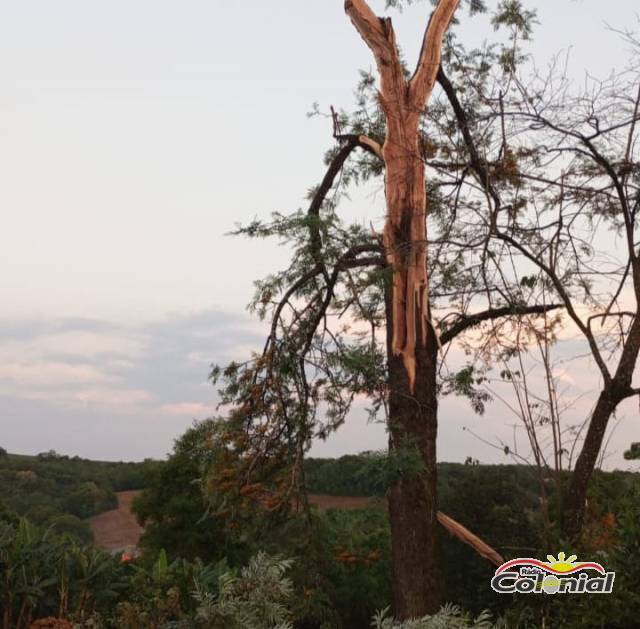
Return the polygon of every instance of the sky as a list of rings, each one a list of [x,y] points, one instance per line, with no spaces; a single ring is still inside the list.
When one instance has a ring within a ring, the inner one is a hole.
[[[245,312],[255,278],[285,266],[287,249],[268,242],[243,241],[226,235],[235,225],[274,211],[289,212],[303,206],[306,192],[323,176],[323,155],[332,142],[329,120],[306,116],[314,104],[349,108],[359,69],[372,67],[370,54],[345,16],[341,0],[274,1],[170,0],[0,0],[0,445],[13,452],[34,453],[50,449],[99,459],[126,460],[164,456],[191,421],[214,414],[217,398],[207,379],[210,364],[242,358],[262,344],[264,327]],[[580,82],[586,69],[599,77],[624,66],[628,51],[608,26],[621,29],[638,23],[636,0],[615,0],[615,14],[600,0],[530,2],[540,13],[533,49],[540,66],[554,53],[571,50],[571,74]],[[494,403],[481,419],[461,400],[446,398],[441,407],[439,450],[441,460],[464,460],[468,455],[485,462],[506,462],[503,453],[470,433],[493,442],[512,438],[508,411]],[[384,427],[366,424],[364,411],[357,408],[343,429],[327,442],[314,446],[314,455],[330,456],[385,447]],[[421,1],[393,19],[407,59],[416,58],[430,7]],[[620,454],[633,441],[640,441],[637,408],[625,407],[610,443],[610,466],[629,467]],[[358,198],[346,210],[350,218],[366,221],[383,213],[379,196]],[[592,366],[586,363],[564,371],[575,393],[589,399]],[[464,20],[459,35],[471,45],[493,36],[486,19]],[[372,8],[382,13],[384,2],[375,0]]]

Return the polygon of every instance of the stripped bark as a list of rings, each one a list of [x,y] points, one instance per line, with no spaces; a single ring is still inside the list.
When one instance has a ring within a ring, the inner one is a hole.
[[[387,207],[387,219],[384,232],[384,241],[388,262],[393,269],[393,288],[392,292],[393,324],[392,352],[396,356],[401,356],[409,378],[411,392],[415,392],[416,372],[416,345],[425,340],[429,330],[426,214],[427,208],[425,168],[419,147],[419,128],[420,118],[432,92],[440,64],[443,37],[459,4],[459,0],[441,0],[432,15],[425,33],[418,63],[413,76],[406,80],[395,39],[395,35],[390,18],[378,18],[364,0],[346,0],[345,9],[356,28],[374,54],[380,77],[380,100],[386,119],[386,135],[381,154],[385,164],[385,192]]]
[[[448,533],[473,549],[482,557],[498,567],[506,561],[499,553],[480,538],[474,534],[461,524],[452,518],[443,513],[438,510],[437,519],[440,524]]]
[[[438,345],[436,335],[429,332],[430,323],[428,297],[427,244],[427,204],[425,166],[420,149],[420,120],[435,83],[440,62],[443,38],[460,0],[441,0],[431,17],[425,33],[418,63],[413,76],[407,80],[399,55],[391,20],[377,17],[364,0],[346,0],[344,9],[375,57],[380,79],[379,99],[386,119],[386,136],[380,152],[385,166],[385,193],[387,212],[383,241],[387,261],[394,278],[385,297],[386,307],[388,370],[389,451],[415,446],[424,467],[421,471],[402,475],[391,484],[388,494],[392,545],[392,567],[394,591],[394,613],[401,619],[417,618],[436,611],[441,606],[436,542],[437,508],[436,479],[437,393],[436,381]]]

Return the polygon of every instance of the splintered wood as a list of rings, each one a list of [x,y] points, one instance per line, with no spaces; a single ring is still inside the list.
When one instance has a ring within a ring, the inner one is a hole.
[[[461,0],[441,0],[433,13],[426,29],[418,62],[414,74],[409,80],[405,78],[391,20],[376,16],[365,0],[346,0],[345,5],[346,12],[375,57],[380,79],[379,99],[386,118],[386,135],[381,154],[385,164],[385,193],[387,209],[387,219],[384,231],[384,242],[387,259],[393,270],[392,299],[392,349],[393,355],[401,355],[408,375],[411,390],[415,392],[416,347],[419,342],[424,343],[429,330],[427,251],[427,201],[424,163],[420,151],[419,122],[434,86],[440,64],[443,39]]]

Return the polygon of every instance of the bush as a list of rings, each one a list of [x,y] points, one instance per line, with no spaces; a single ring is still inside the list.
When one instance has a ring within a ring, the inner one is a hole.
[[[403,622],[392,619],[388,614],[388,608],[376,614],[371,625],[376,629],[492,629],[497,626],[492,623],[490,614],[487,612],[482,612],[478,617],[474,619],[469,615],[463,612],[459,607],[452,605],[445,605],[438,613],[431,615],[427,615],[422,618]]]

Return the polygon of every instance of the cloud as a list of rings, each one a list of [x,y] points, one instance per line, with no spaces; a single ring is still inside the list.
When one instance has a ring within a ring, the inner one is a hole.
[[[73,401],[81,403],[85,405],[98,405],[105,408],[116,406],[124,406],[129,407],[134,406],[152,399],[152,394],[144,390],[126,389],[90,388],[81,392],[75,393],[72,397]]]
[[[159,409],[161,413],[169,415],[186,416],[194,418],[202,418],[214,415],[216,410],[215,405],[208,405],[203,403],[185,402],[180,403],[163,405]]]
[[[211,364],[244,358],[263,347],[264,331],[261,324],[242,316],[211,310],[197,313],[168,316],[163,319],[134,325],[84,319],[20,322],[0,321],[0,424],[3,428],[2,446],[16,452],[37,452],[50,449],[102,459],[137,459],[162,456],[170,450],[173,442],[194,420],[216,415],[217,395],[207,379]],[[491,447],[463,428],[467,427],[487,442],[513,445],[514,427],[519,421],[498,401],[488,405],[484,418],[474,414],[466,400],[450,396],[441,399],[438,448],[440,460],[462,460],[471,455],[485,462],[511,462],[500,447]],[[560,381],[563,400],[575,400],[565,414],[567,423],[581,423],[592,409],[598,384],[598,372],[584,355],[584,342],[574,338],[558,342],[554,372]],[[312,448],[313,455],[330,456],[386,447],[387,437],[384,425],[367,423],[364,402],[359,399],[341,430]],[[622,452],[638,437],[634,422],[620,421],[607,450],[613,454],[606,465],[628,467],[622,460]],[[537,393],[544,397],[546,388],[538,368],[530,380]],[[465,356],[454,352],[447,355],[447,366],[451,370],[465,363]],[[638,403],[622,407],[618,416],[633,419]],[[527,449],[523,431],[517,430],[520,447]],[[508,385],[496,385],[504,395],[509,395]]]
[[[108,382],[114,379],[91,365],[76,365],[63,362],[30,362],[0,364],[0,384],[7,383],[15,387],[15,391],[19,394],[23,391],[37,390],[43,388],[47,389],[71,385],[81,385],[89,383]],[[4,360],[1,353],[0,360]]]
[[[155,456],[168,450],[173,439],[193,420],[208,417],[214,413],[217,400],[214,388],[207,381],[211,364],[244,357],[261,347],[264,334],[249,318],[211,310],[205,312],[175,315],[142,324],[130,325],[83,319],[67,319],[52,321],[0,321],[0,420],[4,427],[3,446],[11,448],[11,443],[24,443],[26,435],[31,435],[32,451],[48,450],[54,434],[65,434],[65,427],[73,416],[75,434],[69,443],[78,443],[78,454],[92,451],[96,426],[129,418],[130,431],[150,423],[155,426],[144,440],[148,455]],[[15,407],[20,409],[21,421],[16,423],[10,415]]]

